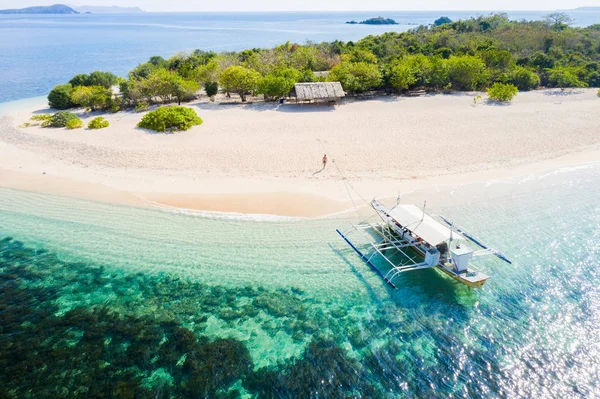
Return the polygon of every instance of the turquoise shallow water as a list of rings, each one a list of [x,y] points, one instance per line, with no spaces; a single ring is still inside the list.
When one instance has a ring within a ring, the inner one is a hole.
[[[0,314],[0,380],[0,394],[15,397],[97,396],[126,397],[441,397],[592,397],[600,395],[600,166],[589,166],[504,182],[453,189],[452,206],[431,209],[460,223],[486,242],[493,243],[516,262],[511,267],[489,257],[478,266],[493,277],[482,290],[470,290],[431,269],[399,277],[396,291],[386,286],[338,237],[334,230],[356,220],[354,214],[310,220],[276,218],[209,216],[108,205],[56,196],[0,189]]]

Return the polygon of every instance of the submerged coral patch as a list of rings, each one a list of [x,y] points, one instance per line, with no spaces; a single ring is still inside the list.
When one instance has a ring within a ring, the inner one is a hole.
[[[330,339],[315,338],[294,361],[256,370],[245,342],[231,338],[211,338],[184,327],[185,322],[200,312],[195,319],[201,325],[206,318],[201,312],[210,312],[229,322],[242,322],[259,314],[277,316],[282,322],[264,321],[261,325],[275,337],[294,332],[301,341],[311,336],[301,332],[310,323],[302,300],[292,291],[267,292],[245,287],[238,292],[219,287],[208,287],[171,277],[152,279],[142,274],[120,276],[101,267],[79,263],[65,263],[50,253],[25,247],[21,242],[8,238],[0,241],[0,310],[3,322],[0,328],[0,396],[5,397],[200,397],[239,397],[240,389],[264,397],[300,397],[309,392],[350,396],[370,390],[366,375],[357,362],[347,357],[344,350]],[[91,303],[100,290],[103,298],[119,297],[120,303]],[[140,302],[156,305],[154,314],[134,311]],[[165,299],[175,296],[174,291],[179,294],[177,314]],[[310,333],[317,331],[319,322],[309,329]],[[325,385],[320,378],[330,372]],[[184,321],[181,316],[187,312],[191,315]]]

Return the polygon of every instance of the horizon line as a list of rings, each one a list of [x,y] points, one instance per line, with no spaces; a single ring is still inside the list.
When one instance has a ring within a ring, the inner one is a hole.
[[[555,9],[551,8],[547,9],[409,9],[381,10],[377,9],[369,10],[287,10],[159,10],[145,10],[138,6],[125,7],[117,6],[70,6],[76,9],[83,7],[90,7],[109,8],[113,7],[122,8],[137,8],[146,13],[173,13],[184,12],[207,13],[287,13],[297,13],[302,12],[306,13],[333,12],[420,12],[528,12],[551,11],[577,11],[579,8],[569,9]],[[596,7],[591,6],[586,8],[598,8],[600,11],[600,6]]]

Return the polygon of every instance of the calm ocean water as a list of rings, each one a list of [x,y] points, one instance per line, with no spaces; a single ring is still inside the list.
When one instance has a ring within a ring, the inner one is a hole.
[[[102,70],[124,75],[137,64],[145,61],[152,55],[170,56],[178,52],[197,49],[223,51],[239,50],[255,47],[270,47],[289,41],[302,43],[306,41],[357,40],[370,34],[380,34],[389,30],[402,31],[415,27],[409,24],[430,24],[443,14],[455,20],[490,13],[486,12],[383,12],[326,13],[156,13],[109,15],[19,16],[0,15],[0,82],[0,102],[45,95],[55,85],[69,80],[74,74]],[[380,14],[398,20],[401,26],[351,26],[344,23],[349,20],[363,20]],[[600,22],[600,12],[574,12],[569,12],[581,27]],[[542,18],[547,12],[509,12],[510,18],[533,20]]]
[[[470,290],[431,269],[399,277],[397,290],[391,290],[336,236],[335,229],[357,221],[352,213],[342,217],[299,220],[208,215],[118,206],[0,188],[0,397],[218,397],[387,397],[592,398],[600,395],[600,164],[505,181],[452,189],[452,205],[435,209],[502,250],[516,262],[512,267],[488,257],[479,267],[493,277],[482,290]],[[0,18],[0,50],[0,102],[46,94],[51,86],[81,72],[102,69],[122,74],[151,55],[195,49],[231,50],[270,46],[286,41],[354,40],[390,29],[405,30],[409,25],[390,27],[348,26],[342,22],[384,14],[405,23],[427,24],[443,14],[455,19],[480,13],[390,13],[186,14],[102,15]],[[581,26],[600,22],[600,13],[572,13]],[[512,18],[538,19],[543,13],[511,13]]]
[[[0,332],[0,365],[11,378],[0,385],[0,394],[9,391],[17,397],[71,397],[85,387],[88,396],[111,391],[113,397],[133,393],[167,397],[175,392],[202,397],[344,397],[361,394],[365,397],[425,397],[592,398],[600,395],[600,165],[567,169],[522,179],[456,188],[451,197],[464,205],[433,209],[468,227],[478,237],[497,246],[516,262],[512,267],[490,258],[479,264],[483,272],[494,276],[482,290],[470,290],[433,270],[414,272],[397,279],[399,290],[390,290],[337,236],[334,229],[356,220],[354,216],[299,220],[212,216],[115,206],[56,196],[0,189],[0,240],[0,256]]]

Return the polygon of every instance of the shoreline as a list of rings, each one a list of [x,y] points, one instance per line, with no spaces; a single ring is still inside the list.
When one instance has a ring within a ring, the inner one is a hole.
[[[322,217],[359,210],[367,206],[358,194],[367,200],[376,198],[393,203],[399,194],[404,200],[416,203],[426,200],[434,206],[454,204],[457,199],[448,197],[441,199],[438,194],[452,192],[465,186],[510,183],[516,179],[523,180],[535,175],[540,176],[570,167],[589,166],[600,163],[600,149],[577,152],[560,157],[509,167],[431,177],[430,178],[401,181],[390,180],[350,182],[352,199],[348,195],[342,180],[328,182],[319,186],[322,196],[315,192],[315,187],[298,185],[296,181],[271,181],[244,179],[220,180],[231,189],[226,192],[147,192],[129,191],[99,183],[71,179],[50,174],[36,174],[9,170],[0,168],[0,187],[15,190],[51,194],[111,204],[146,208],[183,210],[198,212],[309,218]],[[234,188],[255,185],[255,191]],[[293,185],[294,189],[283,191],[276,190]],[[366,193],[372,194],[365,198]]]
[[[395,198],[400,194],[450,191],[458,186],[517,178],[569,166],[600,162],[600,137],[594,134],[600,115],[588,112],[600,103],[595,92],[590,89],[563,95],[551,90],[523,93],[509,106],[469,105],[471,97],[464,95],[439,95],[420,98],[380,98],[363,101],[350,101],[335,109],[285,107],[284,112],[272,104],[221,106],[200,101],[189,104],[205,119],[205,124],[186,132],[174,134],[149,134],[134,127],[141,114],[123,113],[105,115],[112,127],[99,131],[29,128],[17,128],[34,112],[32,103],[0,119],[0,187],[27,191],[44,192],[104,202],[143,207],[169,207],[201,211],[305,217],[318,217],[346,211],[364,203],[361,198]],[[326,150],[331,161],[323,171],[318,167],[319,159]],[[566,122],[554,123],[568,115]]]

